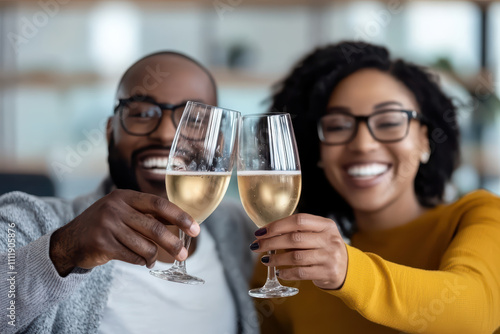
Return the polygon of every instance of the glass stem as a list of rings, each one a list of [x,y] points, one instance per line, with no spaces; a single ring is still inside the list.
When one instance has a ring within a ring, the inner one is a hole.
[[[281,285],[278,280],[276,274],[276,267],[268,267],[268,273],[266,282],[263,288],[264,289],[273,289],[281,287]],[[276,250],[270,250],[269,252],[268,250],[268,255],[272,255],[276,254]]]
[[[184,246],[188,251],[189,253],[189,248],[191,241],[191,236],[187,235],[181,230],[179,228],[179,238],[182,242]],[[185,261],[181,261],[175,260],[173,264],[172,268],[176,268],[174,269],[182,272],[186,274],[186,266]]]

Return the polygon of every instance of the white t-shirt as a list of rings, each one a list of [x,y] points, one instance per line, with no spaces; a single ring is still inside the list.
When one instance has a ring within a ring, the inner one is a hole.
[[[165,333],[174,334],[180,333],[184,334],[197,333],[232,334],[237,332],[237,324],[235,304],[224,274],[222,264],[220,263],[213,238],[202,224],[202,230],[198,238],[197,250],[187,259],[186,265],[188,273],[206,280],[204,285],[188,285],[166,281],[150,275],[148,268],[130,264],[120,261],[116,261],[113,271],[113,279],[108,300],[99,329],[99,334]],[[172,264],[157,262],[154,268],[162,270],[170,268]]]

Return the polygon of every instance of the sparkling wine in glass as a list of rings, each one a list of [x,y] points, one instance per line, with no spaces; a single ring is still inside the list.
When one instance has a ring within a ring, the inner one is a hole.
[[[289,114],[283,113],[274,113],[270,114],[252,115],[243,116],[240,131],[238,149],[238,170],[237,174],[239,193],[244,208],[247,214],[258,227],[264,227],[269,223],[288,216],[294,212],[299,200],[301,189],[301,174],[299,158],[292,126]],[[264,287],[250,290],[248,295],[259,298],[273,298],[293,296],[298,293],[298,289],[281,285],[277,279],[275,267],[268,267],[268,276]],[[271,256],[276,251],[268,251]]]
[[[190,101],[186,106],[175,135],[169,156],[165,180],[168,199],[190,215],[200,224],[216,209],[224,196],[229,183],[234,163],[236,140],[240,116],[239,112]],[[171,268],[167,270],[150,270],[151,275],[170,281],[188,284],[204,284],[204,280],[187,274],[185,262],[176,260]],[[191,238],[180,229],[179,236],[188,250]]]

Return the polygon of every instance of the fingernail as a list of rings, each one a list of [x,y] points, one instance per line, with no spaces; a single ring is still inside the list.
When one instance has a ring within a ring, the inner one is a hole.
[[[188,252],[186,248],[184,246],[179,253],[178,256],[179,259],[184,260],[187,258],[188,254]]]
[[[250,247],[251,250],[257,250],[259,247],[259,243],[257,242],[255,242],[251,244]]]
[[[263,227],[265,228],[261,228],[256,231],[255,231],[254,235],[257,236],[262,236],[266,234],[267,232],[267,228]]]
[[[198,223],[192,223],[189,229],[190,233],[190,234],[195,235],[195,236],[199,234],[200,230],[200,227]]]
[[[149,270],[150,269],[154,268],[154,267],[156,263],[156,261],[151,264],[152,265],[147,266]]]
[[[268,258],[270,257],[266,255],[265,257],[264,255],[261,259],[261,262],[264,263],[269,263],[270,258]]]

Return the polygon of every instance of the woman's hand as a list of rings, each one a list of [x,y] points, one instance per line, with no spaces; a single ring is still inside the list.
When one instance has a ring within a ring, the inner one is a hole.
[[[279,277],[285,280],[312,280],[315,285],[323,289],[339,289],[343,285],[347,272],[348,258],[345,244],[335,224],[332,220],[317,216],[306,214],[296,214],[286,218],[273,222],[255,232],[257,239],[251,246],[252,251],[263,252],[271,250],[282,250],[286,252],[270,256],[266,255],[262,257],[261,262],[267,266],[274,266],[279,267]]]

